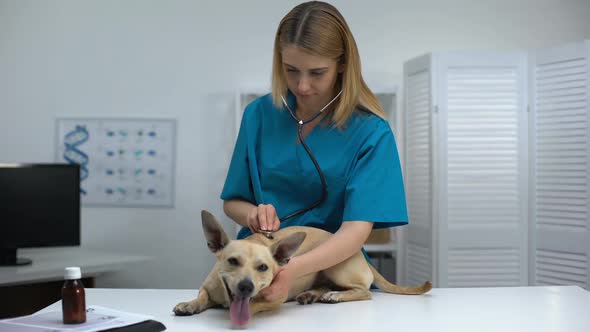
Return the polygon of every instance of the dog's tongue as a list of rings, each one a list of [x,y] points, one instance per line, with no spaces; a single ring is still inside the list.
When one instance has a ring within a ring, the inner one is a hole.
[[[248,323],[250,318],[249,305],[249,298],[244,298],[242,299],[235,299],[231,302],[230,307],[230,318],[233,323],[241,327]]]

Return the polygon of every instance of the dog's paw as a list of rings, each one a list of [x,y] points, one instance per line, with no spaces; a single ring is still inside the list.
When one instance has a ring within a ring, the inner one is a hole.
[[[199,312],[191,305],[191,302],[181,302],[174,307],[173,311],[176,316],[189,316]]]
[[[340,295],[338,291],[333,291],[325,293],[323,295],[319,297],[318,301],[324,303],[336,303],[341,302]]]
[[[317,294],[312,291],[307,291],[300,294],[295,298],[298,303],[302,305],[309,304],[311,304],[317,301],[319,297]]]

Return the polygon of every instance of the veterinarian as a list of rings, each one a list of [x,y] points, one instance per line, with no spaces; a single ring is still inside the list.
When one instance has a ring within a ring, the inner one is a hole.
[[[381,106],[362,78],[359,52],[351,31],[339,11],[330,4],[314,1],[300,4],[291,10],[281,21],[275,36],[272,73],[272,93],[255,100],[246,107],[224,187],[221,196],[226,214],[243,227],[238,235],[239,240],[261,230],[273,231],[295,225],[317,227],[336,234],[327,241],[308,253],[293,258],[278,273],[270,286],[262,291],[266,299],[272,301],[288,294],[292,280],[312,272],[323,270],[339,263],[361,250],[372,229],[386,228],[406,224],[408,220],[403,180],[395,138]]]

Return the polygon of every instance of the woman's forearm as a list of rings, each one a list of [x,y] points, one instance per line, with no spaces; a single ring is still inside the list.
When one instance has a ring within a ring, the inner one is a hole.
[[[247,220],[247,216],[249,212],[255,205],[249,202],[242,200],[237,199],[228,200],[224,201],[223,206],[224,211],[226,215],[237,223],[245,227],[248,227]]]
[[[292,258],[287,267],[295,278],[303,276],[310,273],[323,270],[333,266],[343,261],[359,252],[371,232],[373,224],[372,222],[358,221],[351,221],[343,223],[340,229],[324,243],[312,250],[302,255]]]
[[[372,229],[373,223],[362,221],[351,221],[343,223],[339,230],[325,242],[316,248],[300,256],[294,257],[289,263],[287,267],[296,278],[313,272],[321,271],[337,264],[345,260],[360,251]],[[223,201],[223,208],[226,215],[240,225],[247,227],[247,216],[250,210],[256,206],[249,202],[237,199]]]

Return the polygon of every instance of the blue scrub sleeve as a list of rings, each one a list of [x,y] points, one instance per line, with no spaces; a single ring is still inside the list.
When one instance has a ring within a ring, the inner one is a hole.
[[[248,155],[248,141],[247,112],[244,112],[241,123],[239,132],[225,182],[221,195],[221,200],[240,199],[254,203],[255,200],[249,168]]]
[[[385,228],[407,224],[408,220],[405,193],[399,157],[394,136],[388,123],[384,121],[378,121],[375,130],[362,147],[358,156],[345,190],[345,201],[343,217],[343,221],[367,221],[374,222],[374,229]]]

